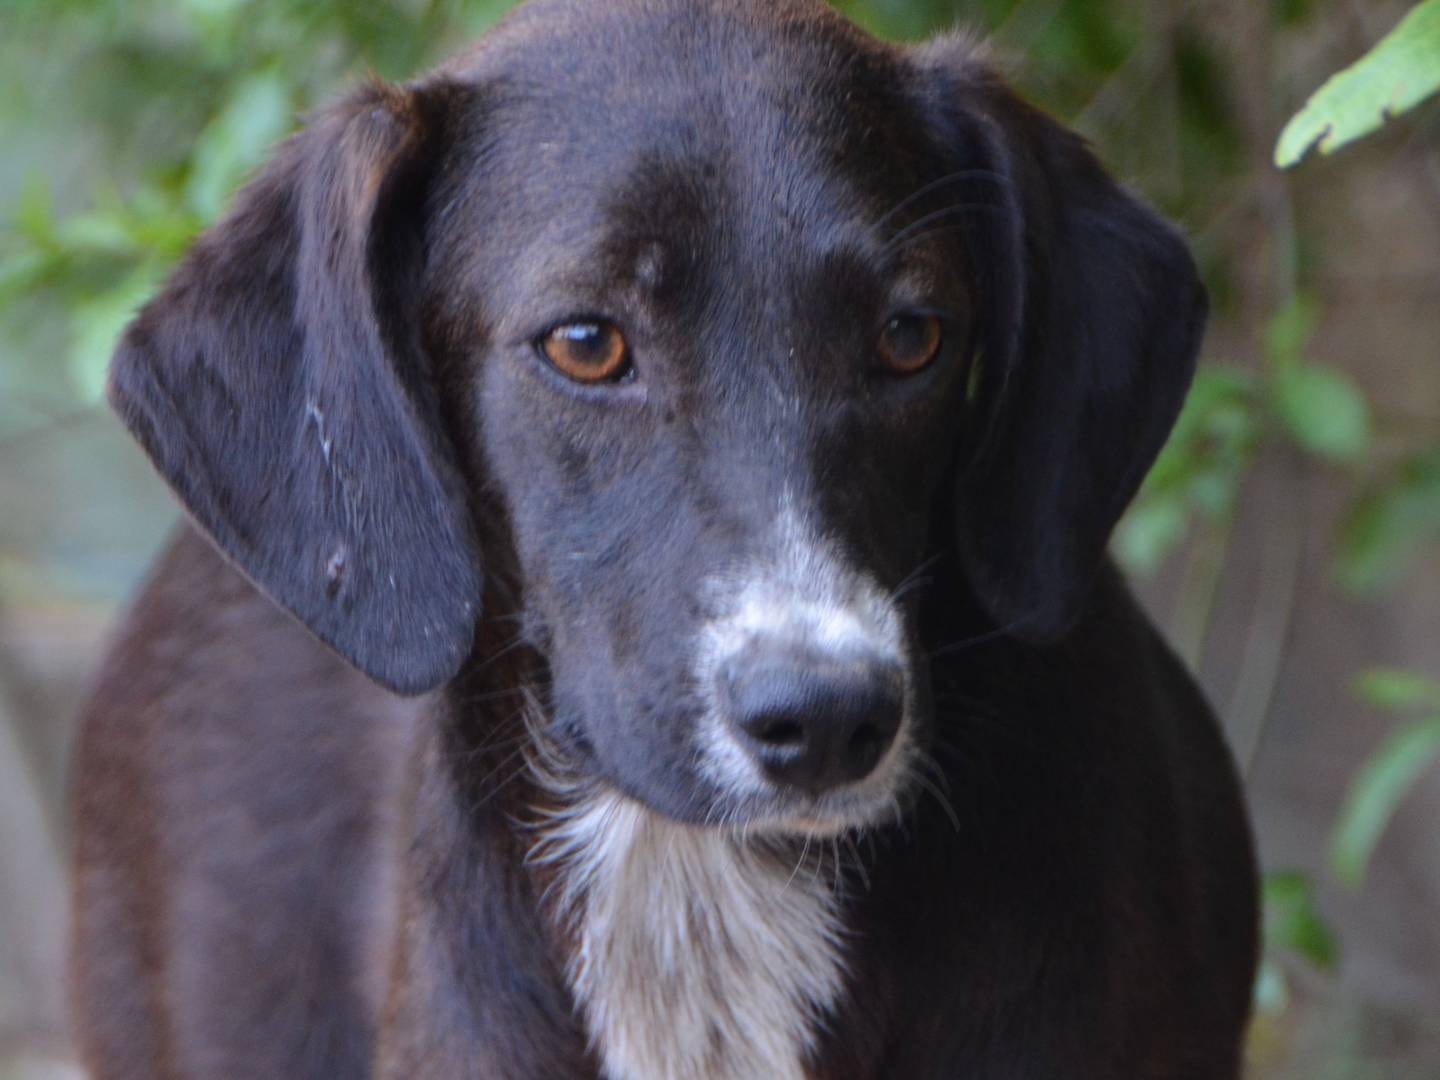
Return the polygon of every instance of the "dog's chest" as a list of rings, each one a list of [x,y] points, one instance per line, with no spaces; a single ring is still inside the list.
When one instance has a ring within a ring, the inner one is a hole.
[[[535,857],[553,865],[555,898],[573,944],[566,975],[608,1080],[677,1080],[704,1076],[708,1080],[801,1080],[824,1019],[843,989],[842,923],[836,882],[823,861],[794,863],[725,831],[680,826],[619,796],[587,796],[549,824]]]

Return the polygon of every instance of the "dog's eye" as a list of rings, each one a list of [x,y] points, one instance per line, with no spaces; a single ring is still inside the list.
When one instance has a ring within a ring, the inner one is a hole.
[[[877,345],[877,351],[886,369],[897,374],[907,375],[916,373],[928,366],[938,353],[942,342],[942,322],[937,316],[920,314],[906,314],[893,317],[882,330]]]
[[[606,321],[564,323],[547,332],[537,344],[544,357],[564,375],[580,383],[596,383],[616,380],[626,373],[629,365],[629,352],[624,336],[616,326]]]

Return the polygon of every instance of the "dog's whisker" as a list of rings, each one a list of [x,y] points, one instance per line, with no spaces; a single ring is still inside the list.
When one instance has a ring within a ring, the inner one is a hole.
[[[512,686],[488,690],[471,692],[457,696],[456,701],[457,705],[470,706],[483,705],[518,695],[528,694],[540,688],[537,683],[521,683]]]
[[[1007,208],[990,203],[962,203],[948,206],[921,216],[899,230],[887,240],[882,249],[885,254],[893,254],[911,242],[940,232],[941,228],[930,228],[950,219],[963,216],[1005,213]]]
[[[857,870],[863,887],[868,891],[871,886],[868,869],[865,859],[861,853],[854,832],[852,831],[845,834],[844,839],[851,853],[851,864]]]
[[[1025,617],[983,632],[947,644],[931,650],[925,655],[928,661],[951,655],[1010,636],[1016,630],[1026,622]]]
[[[489,791],[485,790],[490,781],[504,769],[517,757],[521,756],[524,752],[524,746],[519,746],[504,756],[501,761],[474,784],[475,790],[484,792],[480,801],[473,808],[478,808],[499,790],[499,785]]]
[[[825,850],[825,845],[822,843],[817,846],[816,854],[808,860],[810,865],[810,880],[812,888],[817,887],[821,884],[821,876],[823,872],[823,866]]]
[[[528,643],[524,634],[517,634],[497,648],[495,652],[489,655],[475,667],[475,672],[483,671],[492,666],[498,661],[511,654]]]
[[[943,791],[948,798],[951,794],[950,778],[929,751],[917,750],[915,756],[916,763],[922,771],[934,777],[934,781]]]
[[[925,184],[900,200],[877,220],[876,227],[884,227],[894,216],[920,199],[944,187],[968,180],[992,182],[999,186],[1007,189],[1013,187],[1012,181],[1004,175],[993,170],[980,168],[967,168],[940,177]]]
[[[497,751],[515,748],[529,741],[530,737],[529,732],[522,732],[512,735],[507,735],[494,738],[474,747],[468,748],[463,751],[463,758],[467,763],[472,763]]]
[[[949,224],[938,224],[915,236],[909,237],[894,246],[890,254],[896,254],[917,245],[951,233],[968,233],[976,227],[977,223],[973,220],[963,220]]]
[[[900,581],[890,594],[888,599],[891,604],[896,603],[919,583],[930,584],[931,580],[922,576],[944,557],[945,552],[939,552],[925,559]]]

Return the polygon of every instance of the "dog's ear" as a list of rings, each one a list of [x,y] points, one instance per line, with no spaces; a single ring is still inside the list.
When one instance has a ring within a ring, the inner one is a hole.
[[[998,623],[1037,641],[1062,636],[1078,615],[1102,560],[1109,535],[1165,440],[1190,383],[1207,310],[1206,295],[1181,235],[1106,174],[1077,135],[1020,101],[995,77],[966,57],[963,44],[950,40],[923,51],[929,103],[958,162],[982,165],[994,179],[989,198],[998,210],[966,236],[980,244],[971,259],[982,278],[976,388],[969,423],[980,432],[957,475],[957,526],[961,557],[973,587]]]
[[[322,114],[283,147],[222,221],[200,238],[164,288],[127,329],[112,362],[108,394],[112,406],[199,525],[256,585],[358,668],[396,692],[415,693],[438,685],[453,674],[470,650],[480,596],[479,556],[453,448],[444,433],[417,321],[425,185],[443,138],[446,88],[404,89],[376,83]]]

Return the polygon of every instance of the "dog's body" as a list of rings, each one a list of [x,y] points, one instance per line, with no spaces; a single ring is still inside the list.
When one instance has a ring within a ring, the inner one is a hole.
[[[429,700],[405,702],[363,681],[226,566],[203,539],[184,533],[136,607],[104,681],[82,750],[81,820],[81,945],[89,954],[80,997],[96,1076],[366,1076],[384,1016],[391,1059],[415,1076],[595,1077],[596,1066],[564,980],[565,951],[538,913],[536,888],[520,861],[533,840],[510,821],[537,792],[515,771],[512,742],[476,757],[465,787],[445,777]],[[840,964],[831,1013],[813,1026],[813,1077],[1231,1077],[1254,953],[1248,842],[1225,752],[1194,687],[1112,578],[1105,579],[1082,633],[1065,646],[1036,651],[998,640],[968,653],[973,725],[945,758],[957,829],[937,800],[921,800],[903,830],[877,839],[862,870],[843,870]],[[695,897],[696,919],[676,936],[663,872],[646,878],[621,946],[641,965],[655,944],[633,942],[635,928],[671,938],[674,979],[729,964],[732,955],[704,933],[703,906],[733,902],[725,886]],[[817,961],[814,925],[797,941],[772,943],[761,968],[724,985],[689,984],[709,1004],[717,1033],[727,1017],[774,1006],[755,986]],[[790,853],[771,892],[792,912],[833,894],[834,862],[800,863]],[[661,992],[631,1006],[659,1044],[684,1028],[679,987],[650,972]],[[411,906],[402,971],[389,971],[401,892]],[[761,1073],[701,1069],[696,1076],[798,1075],[799,1061],[774,1061]],[[474,719],[484,729],[506,713],[503,700]],[[424,846],[404,857],[403,829]],[[745,1028],[742,1036],[761,1046],[763,1028]],[[418,868],[456,885],[441,891]],[[179,691],[174,662],[188,665]],[[176,603],[199,592],[208,604]],[[462,806],[484,804],[469,821]]]
[[[1208,709],[1099,552],[1175,414],[1192,364],[1204,302],[1180,241],[1107,179],[1073,140],[1013,100],[955,41],[912,54],[870,41],[818,6],[622,1],[530,5],[479,48],[422,83],[360,94],[291,143],[132,328],[116,361],[111,399],[193,514],[139,599],[101,677],[77,754],[76,1002],[88,1064],[102,1077],[916,1077],[1224,1080],[1235,1076],[1255,959],[1254,869],[1235,775]]]

